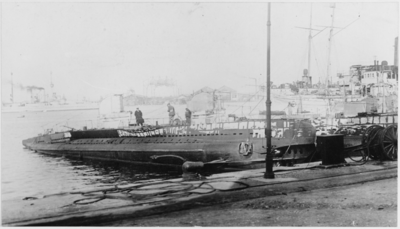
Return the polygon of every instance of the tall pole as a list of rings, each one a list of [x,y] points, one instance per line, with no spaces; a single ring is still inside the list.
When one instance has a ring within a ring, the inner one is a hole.
[[[329,91],[328,84],[329,84],[330,70],[330,64],[331,66],[330,61],[331,45],[333,33],[334,17],[335,7],[335,3],[333,3],[332,9],[333,7],[332,18],[330,30],[329,42],[328,51],[328,67],[327,71],[326,86],[327,92]]]
[[[307,80],[311,85],[312,83],[310,76],[311,78],[311,45],[312,39],[326,29],[327,27],[321,30],[315,29],[312,28],[312,2],[310,5],[310,25],[308,28],[298,27],[297,28],[310,30],[309,31],[308,46],[308,63],[307,74],[304,74],[308,77]],[[312,35],[312,30],[315,30],[320,31],[314,35]],[[319,78],[319,82],[321,82],[321,75]]]
[[[311,72],[311,63],[310,65],[311,61],[311,44],[312,36],[311,32],[312,20],[312,4],[311,2],[310,18],[309,36],[308,45],[308,75],[307,73],[308,78],[307,80],[308,82]]]
[[[271,24],[270,20],[271,12],[271,3],[268,3],[268,12],[267,33],[267,71],[266,92],[266,99],[267,97],[266,106],[266,121],[267,123],[265,132],[266,134],[267,149],[266,158],[266,171],[263,177],[267,179],[271,179],[275,178],[273,170],[273,159],[271,141],[271,110],[270,89],[270,35],[270,30]]]

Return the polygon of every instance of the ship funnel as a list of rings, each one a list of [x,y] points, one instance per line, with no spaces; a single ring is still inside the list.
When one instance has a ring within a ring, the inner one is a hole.
[[[388,66],[388,62],[386,61],[382,61],[381,64],[382,70],[386,70],[386,66]]]

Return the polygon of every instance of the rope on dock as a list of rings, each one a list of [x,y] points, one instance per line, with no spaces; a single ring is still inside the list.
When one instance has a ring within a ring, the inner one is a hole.
[[[222,182],[209,180],[211,181],[195,182],[175,182],[167,181],[133,185],[135,187],[119,188],[117,184],[114,188],[93,190],[85,192],[72,192],[69,194],[81,194],[84,198],[76,200],[71,204],[66,205],[61,207],[71,207],[75,205],[86,205],[95,203],[107,199],[131,200],[137,205],[148,204],[168,200],[170,201],[175,199],[192,195],[202,195],[211,193],[217,191],[231,191],[245,189],[249,187],[249,185],[243,182],[237,181],[226,181]]]

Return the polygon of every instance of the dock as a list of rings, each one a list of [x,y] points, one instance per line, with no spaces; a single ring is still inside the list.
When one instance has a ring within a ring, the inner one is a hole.
[[[6,201],[2,202],[3,208],[2,216],[3,226],[86,226],[108,224],[128,219],[135,219],[167,213],[223,204],[269,196],[280,196],[295,193],[350,185],[387,179],[397,178],[397,161],[369,161],[365,163],[352,163],[348,162],[335,165],[325,166],[318,162],[299,164],[289,167],[274,167],[275,179],[264,179],[265,169],[257,169],[225,173],[215,174],[192,181],[185,181],[181,178],[173,179],[162,179],[142,181],[133,183],[113,184],[103,188],[83,190],[76,190],[39,196],[26,197],[20,200]]]

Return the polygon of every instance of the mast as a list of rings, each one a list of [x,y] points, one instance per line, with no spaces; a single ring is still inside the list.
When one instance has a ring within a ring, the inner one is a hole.
[[[311,30],[312,26],[312,2],[310,8],[311,8],[310,13],[310,21],[309,32],[308,49],[308,72],[307,76],[309,80],[309,78],[311,73],[311,48],[312,34]]]
[[[268,179],[272,179],[275,178],[274,173],[272,169],[273,165],[273,160],[271,138],[271,110],[270,89],[270,35],[270,31],[271,23],[270,19],[271,13],[271,4],[269,1],[268,6],[268,12],[267,33],[267,69],[266,90],[266,121],[267,123],[265,133],[266,131],[266,143],[267,147],[266,158],[266,170],[264,176],[264,178]]]
[[[329,43],[328,50],[328,67],[327,71],[326,86],[327,91],[329,91],[328,87],[330,74],[330,60],[331,46],[333,34],[334,17],[335,8],[335,4],[334,2],[332,7],[333,9],[332,15],[332,19],[330,29]]]
[[[309,30],[308,45],[308,63],[307,67],[308,67],[304,73],[305,76],[307,76],[307,82],[311,84],[312,83],[310,79],[311,75],[311,45],[312,39],[326,29],[326,26],[325,28],[321,30],[312,28],[312,4],[311,2],[310,9],[310,25],[308,28],[302,27],[297,27],[295,28],[305,29]],[[312,30],[319,31],[314,35],[312,35]],[[302,80],[304,81],[303,78]]]

